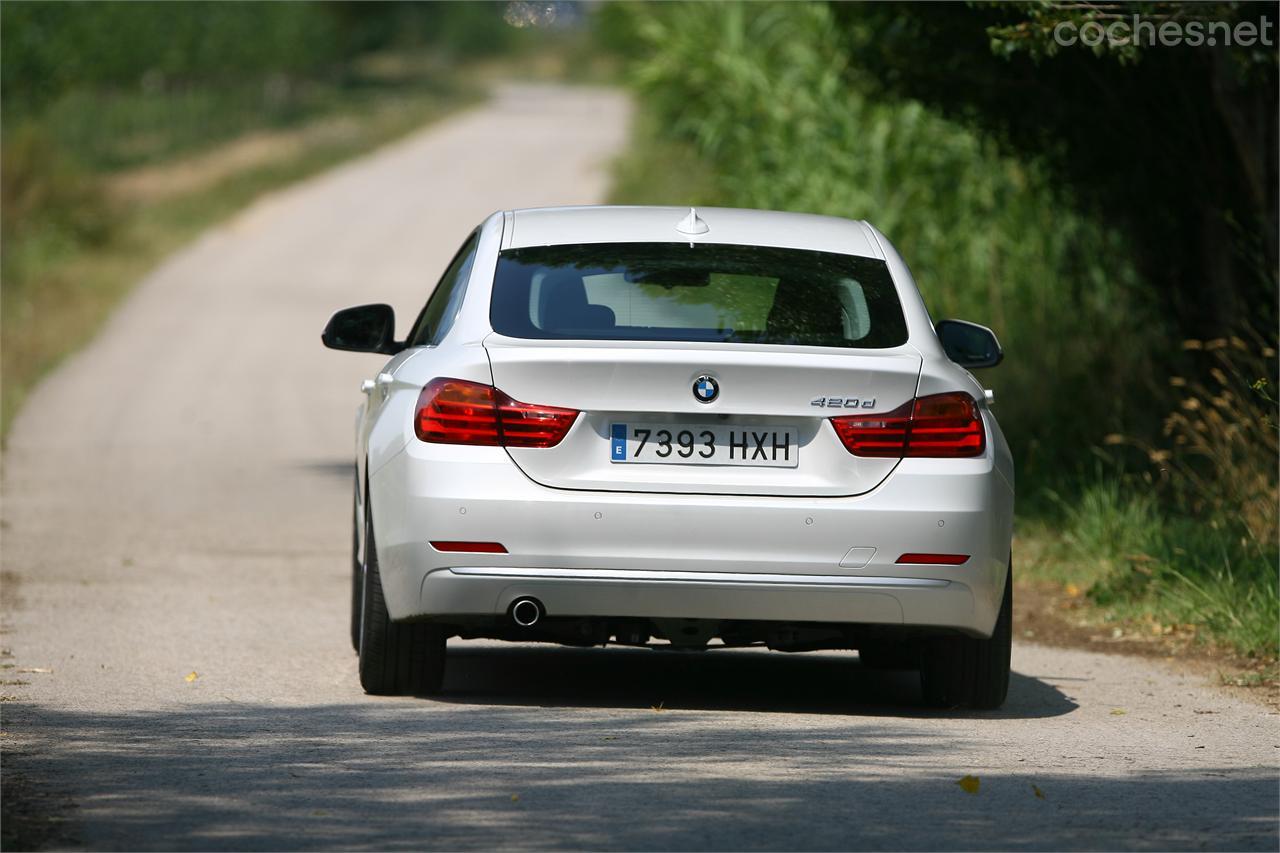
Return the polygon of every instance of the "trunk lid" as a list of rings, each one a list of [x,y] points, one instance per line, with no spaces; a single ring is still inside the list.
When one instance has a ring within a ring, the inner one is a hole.
[[[852,496],[872,490],[889,475],[899,460],[855,457],[846,451],[827,419],[838,414],[889,412],[915,396],[921,364],[921,356],[908,346],[876,352],[697,342],[515,340],[495,333],[485,340],[496,388],[525,403],[573,408],[583,412],[563,441],[553,448],[507,448],[512,459],[530,479],[549,487],[587,490],[785,496]],[[660,430],[664,424],[718,431],[749,430],[758,436],[790,428],[797,441],[795,462],[789,466],[619,463],[612,461],[615,424]],[[700,376],[712,376],[719,385],[719,396],[708,405],[695,398],[693,386]]]

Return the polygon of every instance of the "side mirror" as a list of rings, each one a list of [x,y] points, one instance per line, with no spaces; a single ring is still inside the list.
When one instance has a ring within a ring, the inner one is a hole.
[[[961,366],[972,369],[994,367],[1003,360],[1003,351],[994,333],[988,328],[975,323],[959,320],[943,320],[936,324],[935,329],[944,351],[949,359]]]
[[[339,350],[376,353],[392,355],[404,349],[404,344],[394,340],[395,320],[394,311],[391,306],[384,304],[371,304],[344,309],[334,314],[328,322],[322,334],[322,341],[326,347]]]

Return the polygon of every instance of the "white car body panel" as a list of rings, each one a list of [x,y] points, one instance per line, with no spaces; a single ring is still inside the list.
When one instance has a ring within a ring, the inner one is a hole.
[[[878,238],[866,223],[828,216],[719,208],[698,208],[698,216],[708,224],[708,231],[698,234],[677,233],[673,226],[687,215],[690,209],[679,207],[614,207],[583,206],[514,211],[508,215],[510,226],[504,234],[502,249],[559,244],[569,242],[580,244],[612,242],[666,242],[721,243],[828,251],[884,259]]]
[[[976,378],[946,358],[910,272],[886,238],[866,223],[796,214],[700,208],[708,233],[692,236],[675,232],[685,208],[566,208],[498,213],[485,220],[466,292],[449,333],[438,346],[410,348],[390,359],[357,418],[358,513],[368,493],[386,604],[393,619],[502,617],[519,596],[537,597],[549,616],[707,619],[920,626],[990,636],[1009,566],[1014,494],[1010,452]],[[511,339],[494,332],[489,319],[492,280],[500,249],[560,243],[700,242],[810,249],[884,259],[897,289],[909,336],[904,346],[873,350],[771,345]],[[669,416],[673,421],[719,416],[802,426],[801,466],[791,469],[611,465],[600,449],[608,419],[616,414]],[[914,397],[959,390],[976,399],[986,430],[986,451],[975,458],[868,459],[848,454],[825,418],[840,414],[810,408],[810,398],[827,393],[873,398],[875,413],[892,411]],[[438,376],[494,385],[519,401],[583,410],[563,443],[548,450],[422,443],[413,432],[414,412],[422,387]],[[711,407],[695,401],[689,391],[692,379],[705,371],[721,378],[724,396]],[[500,541],[509,553],[440,553],[429,541]],[[895,560],[906,552],[970,554],[965,565],[900,565]]]
[[[834,589],[856,596],[874,593],[878,617],[860,608],[835,621],[949,626],[978,635],[989,633],[1000,599],[1008,559],[1012,504],[1002,504],[1003,480],[991,476],[994,459],[903,460],[888,481],[868,495],[850,498],[811,498],[656,494],[554,490],[531,482],[496,448],[418,444],[408,447],[404,464],[389,465],[373,476],[373,509],[387,601],[393,617],[446,613],[502,614],[522,593],[538,596],[550,615],[595,615],[693,618],[680,583],[638,577],[630,586],[647,592],[643,607],[662,605],[650,613],[581,611],[583,596],[572,591],[575,581],[528,574],[529,569],[666,571],[704,585],[711,582],[750,591],[758,600],[748,615],[702,614],[702,618],[742,618],[813,621],[815,601]],[[420,532],[430,530],[430,539],[500,541],[511,551],[508,555],[438,553]],[[975,555],[966,566],[903,566],[893,562],[905,551],[952,552],[962,549]],[[511,568],[510,575],[474,576],[460,582],[450,569],[473,566]],[[841,560],[854,548],[875,548],[874,556],[858,569],[841,567]],[[743,575],[793,576],[792,586],[741,581]],[[947,583],[946,591],[915,586],[921,578]],[[442,583],[451,597],[435,594]]]

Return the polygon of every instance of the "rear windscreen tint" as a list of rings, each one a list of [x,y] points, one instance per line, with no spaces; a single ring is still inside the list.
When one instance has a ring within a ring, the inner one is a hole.
[[[729,342],[882,349],[906,343],[907,331],[898,297],[885,264],[876,259],[806,250],[715,244],[661,243],[626,243],[526,247],[500,253],[493,292],[491,318],[494,331],[517,339],[638,340]]]

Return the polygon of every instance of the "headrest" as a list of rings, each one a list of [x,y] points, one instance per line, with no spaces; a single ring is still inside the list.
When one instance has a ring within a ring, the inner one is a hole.
[[[573,271],[561,270],[549,274],[543,279],[539,294],[541,328],[552,331],[601,330],[614,328],[616,324],[615,313],[606,306],[589,304],[583,278]]]
[[[770,337],[784,339],[793,338],[800,339],[816,337],[842,337],[844,333],[843,308],[834,287],[797,280],[783,279],[778,282],[773,305],[767,318],[766,331]]]

